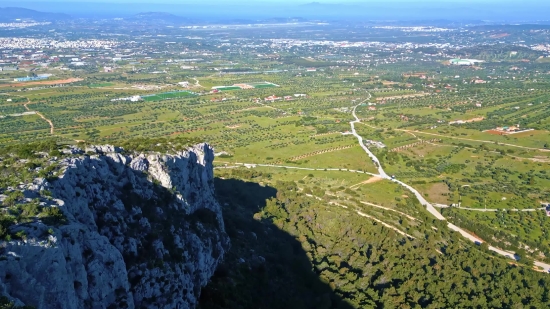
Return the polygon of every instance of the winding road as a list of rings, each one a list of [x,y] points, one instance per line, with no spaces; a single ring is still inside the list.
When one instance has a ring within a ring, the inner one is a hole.
[[[245,163],[229,163],[235,166],[215,167],[218,168],[234,168],[240,166],[244,166],[248,168],[263,167],[269,167],[315,171],[339,171],[357,173],[362,173],[383,178],[399,184],[414,194],[418,200],[426,209],[432,215],[439,220],[446,220],[446,218],[435,208],[433,204],[427,201],[422,194],[411,186],[397,179],[394,179],[387,174],[381,165],[379,160],[365,145],[363,141],[363,137],[356,132],[355,125],[361,121],[356,114],[356,108],[371,98],[369,93],[369,98],[354,106],[352,110],[352,115],[356,119],[350,122],[352,133],[358,140],[359,144],[377,167],[378,174],[354,170],[334,168],[327,169],[323,168],[308,168],[289,166],[265,164]],[[449,222],[447,224],[448,228],[459,233],[467,239],[477,244],[481,244],[485,241],[469,233],[465,230]],[[513,252],[504,250],[488,245],[488,249],[500,255],[515,260],[520,260]],[[407,237],[414,238],[398,229],[362,212],[357,211],[358,215],[371,218],[387,227],[397,231]],[[533,264],[546,272],[550,272],[550,264],[537,261]],[[384,207],[366,202],[361,202],[362,204],[383,208]],[[332,204],[347,208],[348,207],[331,202]],[[534,211],[532,210],[524,210],[527,211]],[[435,204],[440,207],[441,205]],[[518,147],[525,148],[520,146]]]
[[[403,182],[396,179],[393,179],[387,175],[376,156],[364,145],[362,137],[356,132],[355,125],[356,123],[360,123],[360,119],[356,116],[356,108],[371,98],[370,93],[367,99],[353,107],[352,114],[355,120],[350,122],[353,136],[356,136],[361,146],[372,160],[377,166],[379,173],[379,177],[381,177],[390,180],[399,184],[414,194],[422,205],[436,218],[440,220],[446,220],[446,218],[437,211],[434,206],[425,199],[420,192],[419,192],[411,186]],[[460,233],[464,237],[477,244],[484,242],[483,240],[474,236],[457,226],[451,223],[448,223],[448,227],[452,230]],[[506,257],[516,260],[519,258],[512,252],[506,251],[489,245],[488,249]],[[550,272],[550,264],[535,261],[535,265],[541,268],[546,272]],[[433,136],[438,134],[429,134]],[[528,148],[526,147],[518,146],[522,148]],[[514,147],[518,145],[510,145]],[[417,133],[423,133],[422,131]]]
[[[478,208],[458,207],[453,207],[455,208],[463,210],[473,211],[486,212],[509,211],[518,212],[532,212],[537,211],[544,210],[547,208],[545,207],[538,208],[520,209],[490,209]],[[440,208],[449,208],[452,206],[441,204],[435,204],[434,202],[433,206]]]
[[[417,198],[423,206],[425,206],[428,211],[439,220],[446,220],[422,195],[422,194],[412,187],[403,182],[396,179],[392,179],[384,170],[377,157],[365,146],[363,142],[363,138],[357,133],[355,128],[355,124],[360,122],[360,119],[356,116],[356,108],[371,98],[370,93],[368,98],[359,104],[354,106],[352,110],[352,114],[355,120],[350,123],[353,135],[357,137],[360,145],[376,165],[379,173],[379,177],[390,180],[394,182],[398,183],[413,193]]]
[[[369,93],[369,98],[358,104],[353,107],[352,114],[355,119],[354,121],[350,122],[352,133],[355,137],[357,137],[359,143],[361,147],[368,155],[376,166],[378,170],[380,178],[381,177],[387,179],[391,179],[385,172],[380,163],[378,159],[365,145],[363,141],[363,138],[356,132],[355,125],[356,123],[360,123],[360,119],[357,117],[356,112],[356,108],[362,104],[370,99],[371,95]]]

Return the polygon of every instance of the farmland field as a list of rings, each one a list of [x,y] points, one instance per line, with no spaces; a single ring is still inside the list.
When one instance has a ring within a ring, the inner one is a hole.
[[[196,95],[192,93],[187,91],[178,91],[174,92],[168,92],[151,95],[148,95],[142,96],[142,99],[147,102],[164,100],[185,97],[189,97],[194,96]]]
[[[89,162],[105,159],[127,162],[143,154],[144,167],[166,154],[178,155],[195,144],[206,142],[214,150],[195,149],[200,173],[205,172],[209,180],[202,184],[217,201],[212,209],[181,214],[173,228],[191,218],[198,222],[188,226],[208,237],[213,226],[230,237],[232,247],[219,250],[216,239],[206,245],[216,260],[224,259],[199,295],[198,290],[179,285],[160,289],[163,282],[176,282],[167,275],[150,284],[151,295],[138,300],[133,284],[188,259],[170,233],[149,229],[145,219],[156,224],[176,208],[154,208],[177,201],[179,187],[153,180],[155,173],[136,172],[150,183],[159,199],[145,201],[143,212],[130,215],[142,228],[129,227],[164,246],[138,244],[136,256],[123,254],[123,260],[138,261],[150,255],[144,274],[128,271],[130,285],[105,296],[118,300],[108,308],[129,307],[134,293],[134,306],[164,308],[159,302],[195,295],[200,309],[239,308],[318,308],[343,309],[388,308],[550,308],[550,217],[545,210],[550,201],[550,62],[550,29],[542,23],[507,25],[486,20],[463,23],[440,18],[433,27],[395,21],[311,20],[299,18],[264,20],[258,15],[249,21],[228,16],[227,23],[201,23],[188,11],[185,20],[159,12],[125,18],[47,23],[17,23],[18,29],[5,22],[0,47],[0,216],[0,265],[26,259],[17,252],[1,249],[13,245],[50,248],[67,244],[61,224],[45,227],[51,218],[39,212],[56,202],[62,167],[78,156]],[[25,288],[29,277],[6,273],[0,277],[0,286]],[[87,282],[68,282],[80,300],[90,296],[82,288],[95,285],[90,274]],[[56,80],[14,84],[14,77],[52,75]],[[117,155],[91,151],[96,144],[122,147]],[[99,212],[98,229],[115,227],[119,224]],[[96,194],[95,188],[68,186],[80,197]],[[450,65],[454,59],[481,59],[473,65]],[[95,251],[75,260],[97,261]],[[124,198],[127,194],[133,183],[121,186]],[[182,170],[166,166],[172,177]],[[121,208],[107,200],[104,209]],[[196,191],[184,203],[194,204]],[[40,187],[38,196],[28,193]],[[100,305],[91,301],[83,307]]]
[[[255,88],[269,88],[278,87],[278,85],[272,83],[266,82],[257,82],[253,83],[246,83],[246,84],[254,87]]]
[[[213,88],[221,91],[240,90],[243,88],[237,86],[217,86]]]
[[[105,83],[92,83],[88,85],[88,86],[92,88],[107,87],[115,85],[116,84],[107,82]]]
[[[251,82],[253,83],[246,82],[242,82],[231,86],[218,86],[212,87],[212,89],[216,89],[220,91],[234,90],[238,90],[252,88],[256,89],[271,88],[278,87],[280,86],[269,82]]]

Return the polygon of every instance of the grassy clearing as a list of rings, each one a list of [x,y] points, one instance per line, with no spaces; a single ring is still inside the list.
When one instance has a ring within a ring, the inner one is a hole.
[[[105,82],[103,83],[92,83],[88,85],[91,88],[95,88],[108,87],[116,85],[114,84],[116,83]]]

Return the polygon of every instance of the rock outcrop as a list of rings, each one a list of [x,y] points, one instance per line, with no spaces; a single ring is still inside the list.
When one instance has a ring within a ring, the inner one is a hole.
[[[86,149],[87,156],[77,149],[72,149],[70,153],[75,155],[61,160],[60,165],[64,171],[58,179],[39,179],[25,187],[24,194],[27,199],[39,199],[43,207],[58,208],[62,213],[62,217],[38,218],[32,222],[18,224],[10,228],[12,233],[21,232],[22,239],[0,242],[0,295],[7,296],[18,304],[32,305],[39,309],[54,308],[193,308],[197,303],[201,287],[206,285],[230,245],[225,231],[220,206],[214,198],[213,183],[213,150],[206,144],[201,144],[176,155],[146,154],[125,154],[121,149],[111,146],[97,146]],[[52,192],[46,198],[41,192]]]

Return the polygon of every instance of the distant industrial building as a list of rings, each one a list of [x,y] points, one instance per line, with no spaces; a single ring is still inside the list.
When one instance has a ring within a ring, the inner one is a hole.
[[[14,81],[17,82],[21,82],[36,81],[43,80],[48,78],[52,75],[50,74],[39,74],[41,75],[33,76],[29,76],[17,78],[14,78]]]
[[[460,59],[456,58],[458,59],[451,59],[450,62],[451,65],[467,66],[476,65],[474,64],[485,62],[481,60],[471,59]]]
[[[16,66],[12,67],[5,66],[1,67],[0,66],[0,71],[16,71],[20,69]]]

